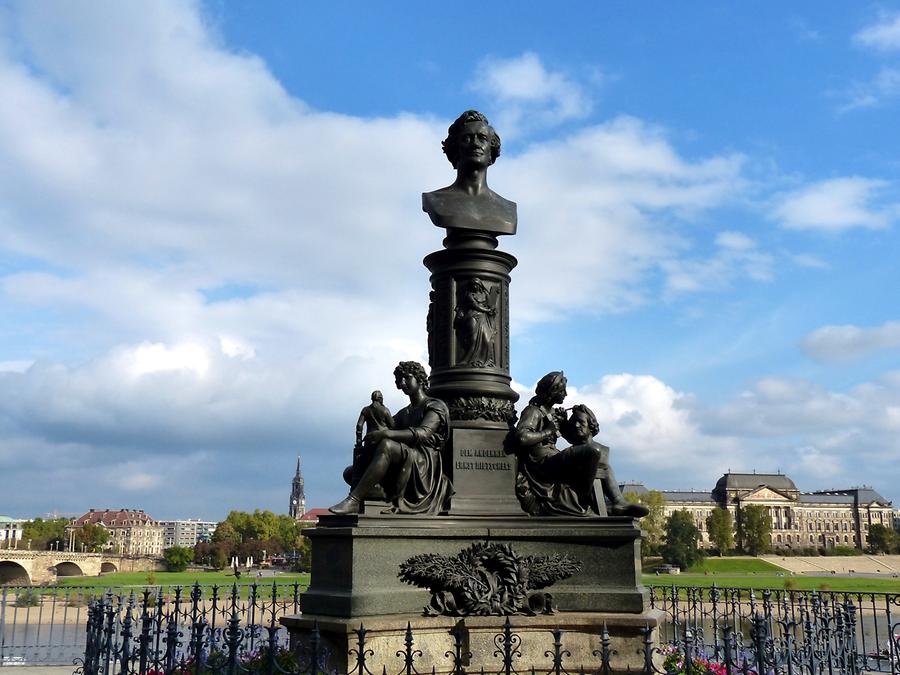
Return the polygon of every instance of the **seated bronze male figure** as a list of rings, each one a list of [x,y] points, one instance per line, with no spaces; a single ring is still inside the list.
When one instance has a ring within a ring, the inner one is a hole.
[[[391,502],[393,512],[411,514],[434,514],[447,510],[452,489],[450,481],[443,472],[441,452],[449,434],[449,410],[443,401],[428,396],[426,391],[427,377],[424,368],[417,362],[405,361],[398,364],[394,371],[396,386],[409,397],[411,403],[394,415],[391,428],[376,429],[367,433],[363,440],[364,447],[373,448],[368,462],[361,472],[361,477],[345,499],[328,509],[335,514],[350,514],[358,512],[363,501],[379,486],[383,489],[387,500]]]

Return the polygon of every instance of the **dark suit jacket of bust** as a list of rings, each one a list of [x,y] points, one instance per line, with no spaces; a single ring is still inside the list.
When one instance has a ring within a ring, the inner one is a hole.
[[[516,233],[517,222],[516,203],[508,200],[488,189],[486,194],[475,197],[452,187],[448,187],[422,194],[423,208],[436,226],[451,229],[472,230],[500,235],[512,235]]]

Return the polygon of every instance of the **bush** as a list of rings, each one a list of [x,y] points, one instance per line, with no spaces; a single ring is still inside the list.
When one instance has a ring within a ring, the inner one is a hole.
[[[42,595],[33,589],[24,589],[16,594],[15,607],[36,607],[40,605],[42,600]]]
[[[189,563],[193,562],[194,556],[194,552],[191,548],[176,546],[164,549],[163,556],[168,570],[172,572],[182,572],[186,570]]]
[[[784,582],[784,589],[787,591],[791,591],[798,590],[798,585],[796,579],[787,578]]]

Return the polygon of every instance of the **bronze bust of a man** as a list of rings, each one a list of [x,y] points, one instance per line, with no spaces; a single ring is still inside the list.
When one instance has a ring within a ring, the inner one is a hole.
[[[501,197],[488,187],[486,179],[487,170],[496,160],[500,153],[501,142],[499,137],[484,115],[474,110],[469,110],[461,114],[448,129],[448,135],[442,144],[444,152],[457,172],[457,178],[451,185],[431,192],[423,193],[423,210],[428,214],[435,225],[450,230],[471,230],[497,235],[515,235],[517,224],[516,203]]]

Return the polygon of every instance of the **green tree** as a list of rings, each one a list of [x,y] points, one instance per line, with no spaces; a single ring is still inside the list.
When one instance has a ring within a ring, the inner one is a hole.
[[[893,529],[881,524],[872,524],[869,529],[868,539],[869,547],[873,552],[892,553],[897,545],[897,534]]]
[[[79,551],[83,550],[91,552],[95,552],[101,550],[108,541],[110,536],[109,531],[103,526],[98,524],[86,523],[79,529],[75,531],[74,540],[75,550]]]
[[[211,551],[210,564],[215,570],[220,570],[226,567],[229,563],[230,557],[228,549],[222,545],[218,545]]]
[[[281,547],[281,552],[286,553],[300,548],[303,544],[304,538],[302,535],[302,530],[310,525],[309,523],[301,523],[286,515],[280,515],[277,522],[278,530],[276,538],[280,543]]]
[[[767,509],[760,505],[741,506],[738,530],[741,548],[746,552],[755,556],[768,551],[771,545],[771,520]]]
[[[703,558],[703,554],[699,547],[700,532],[694,523],[693,517],[689,512],[681,510],[673,512],[666,521],[665,534],[665,542],[662,547],[661,552],[664,561],[670,564],[677,565],[683,569],[687,569]]]
[[[65,543],[65,528],[69,521],[63,518],[45,520],[41,518],[36,518],[23,524],[23,538],[25,542],[31,541],[31,548],[37,550],[48,550],[54,542],[61,546]]]
[[[218,524],[216,529],[212,536],[211,541],[214,543],[226,543],[230,545],[235,546],[241,542],[241,536],[232,524],[232,523],[227,520]]]
[[[716,507],[707,518],[706,523],[710,539],[715,545],[721,556],[734,547],[734,525],[731,513],[726,509],[720,507]]]
[[[640,521],[643,532],[642,545],[642,556],[646,557],[658,553],[664,541],[666,523],[665,512],[665,499],[662,493],[656,490],[649,490],[644,493],[625,492],[623,496],[629,502],[642,504],[648,507],[650,513]]]
[[[181,572],[185,571],[188,565],[194,558],[194,551],[190,548],[178,546],[174,546],[163,550],[163,556],[168,570],[172,572]]]

